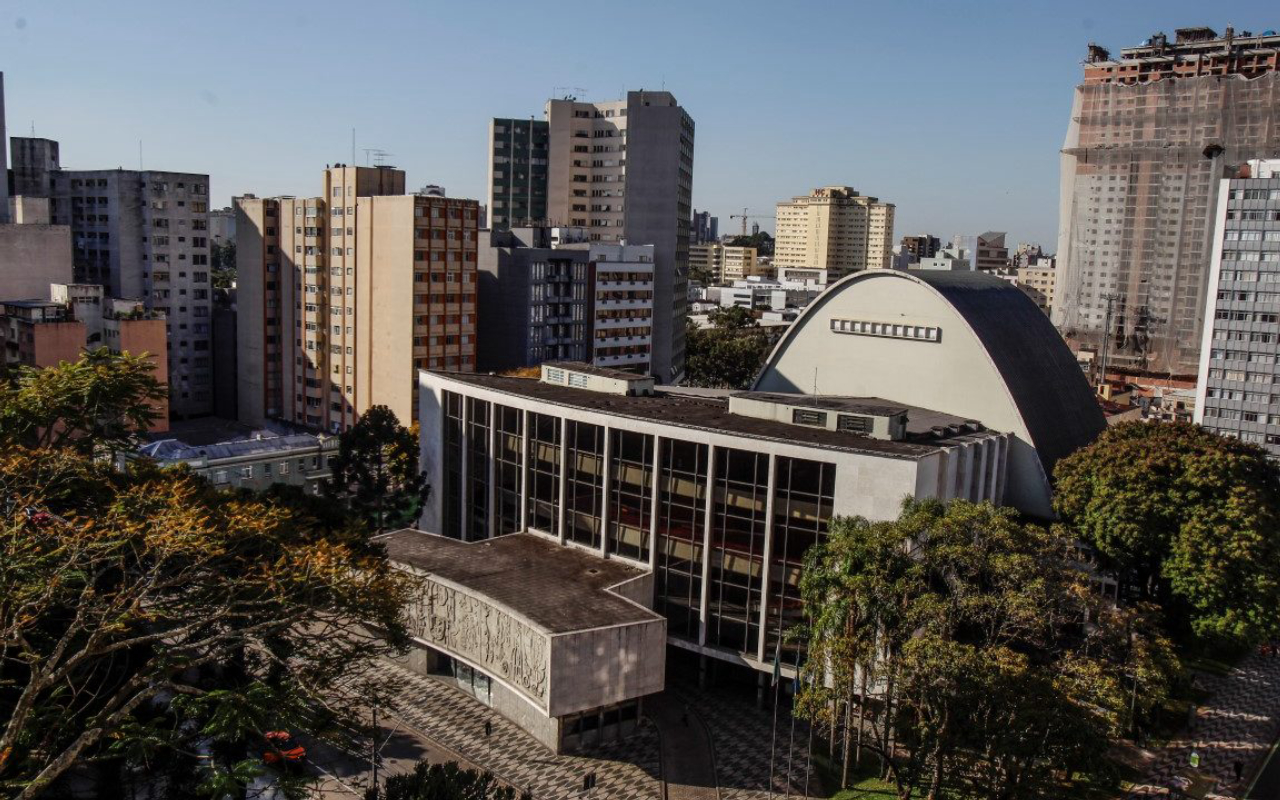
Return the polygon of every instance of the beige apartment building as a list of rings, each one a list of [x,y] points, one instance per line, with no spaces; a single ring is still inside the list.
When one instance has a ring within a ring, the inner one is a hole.
[[[1037,302],[1038,306],[1047,313],[1051,313],[1055,304],[1057,271],[1054,258],[1047,258],[1043,257],[1034,261],[1029,265],[1018,270],[1018,285]]]
[[[237,198],[239,416],[251,426],[271,417],[334,433],[347,429],[371,405],[387,405],[406,424],[416,416],[416,369],[425,368],[469,372],[475,369],[478,202],[471,200],[405,194],[405,172],[389,167],[334,166],[325,170],[323,197]]]
[[[760,265],[757,248],[751,247],[728,246],[718,243],[690,245],[690,274],[704,274],[715,284],[726,283],[758,275],[766,275],[769,271],[768,266]]]
[[[894,205],[880,202],[876,197],[863,196],[848,186],[829,186],[813,190],[809,195],[796,197],[778,204],[774,262],[779,278],[829,284],[851,273],[867,269],[889,268],[892,255]]]

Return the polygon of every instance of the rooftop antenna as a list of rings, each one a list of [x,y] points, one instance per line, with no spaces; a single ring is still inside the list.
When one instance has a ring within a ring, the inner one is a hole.
[[[372,160],[372,166],[383,166],[388,158],[390,158],[393,154],[379,148],[365,148],[364,151],[366,154],[366,166],[370,166],[370,160]]]
[[[139,159],[139,171],[144,171],[143,162],[143,142],[140,138],[138,145]]]
[[[563,89],[566,93],[561,99],[570,100],[577,100],[579,96],[585,96],[588,90],[581,87],[557,86],[559,87],[553,87],[553,96],[559,96]],[[574,94],[570,95],[567,92],[571,92]]]

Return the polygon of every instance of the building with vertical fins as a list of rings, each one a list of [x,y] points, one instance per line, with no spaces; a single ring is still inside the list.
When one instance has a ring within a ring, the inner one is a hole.
[[[1089,45],[1082,82],[1077,86],[1062,156],[1058,258],[1061,271],[1052,318],[1073,346],[1100,350],[1104,337],[1110,334],[1109,364],[1189,376],[1198,366],[1219,182],[1231,167],[1250,159],[1280,156],[1280,35],[1199,27],[1178,29],[1172,38],[1161,33],[1115,56],[1099,45]]]

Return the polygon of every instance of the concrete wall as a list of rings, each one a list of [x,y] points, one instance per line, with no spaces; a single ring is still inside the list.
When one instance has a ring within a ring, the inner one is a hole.
[[[616,626],[554,636],[551,641],[549,714],[557,717],[601,706],[611,705],[662,691],[665,679],[666,619],[656,619],[644,623]]]
[[[70,284],[73,279],[73,266],[70,227],[60,225],[21,224],[0,224],[0,299],[15,300],[25,299],[50,300],[50,283]]]
[[[255,198],[236,198],[237,306],[236,360],[238,365],[237,402],[237,419],[250,426],[260,426],[266,421],[266,363],[264,285],[266,279],[263,234],[265,201]]]
[[[755,385],[756,390],[786,392],[811,391],[815,369],[821,370],[821,394],[892,397],[915,405],[981,421],[990,429],[1012,433],[1006,502],[1034,515],[1051,518],[1050,487],[1026,426],[1000,374],[967,322],[931,287],[896,276],[860,281],[856,291],[829,292],[817,300],[776,352]],[[940,327],[941,341],[932,341],[843,334],[829,330],[831,318],[862,320]]]
[[[360,414],[373,405],[386,405],[407,425],[414,417],[413,337],[414,333],[414,198],[410,196],[388,197],[360,197],[357,221],[356,298],[356,413]]]

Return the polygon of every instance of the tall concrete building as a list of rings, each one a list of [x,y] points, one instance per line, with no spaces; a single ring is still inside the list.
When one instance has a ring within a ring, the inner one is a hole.
[[[1100,347],[1106,333],[1111,335],[1110,364],[1190,375],[1198,368],[1218,184],[1232,164],[1280,154],[1280,37],[1271,32],[1260,36],[1228,29],[1220,36],[1210,28],[1178,29],[1172,41],[1161,33],[1115,57],[1098,45],[1089,45],[1082,83],[1077,86],[1062,158],[1058,257],[1061,270],[1052,319],[1069,339],[1079,345]]]
[[[416,371],[419,367],[466,372],[474,370],[476,354],[477,201],[405,194],[405,173],[393,168],[338,165],[325,170],[322,197],[237,198],[238,322],[239,421],[255,426],[270,417],[335,433],[346,429],[373,404],[388,405],[406,425],[415,415]]]
[[[548,122],[543,119],[493,119],[490,125],[488,201],[491,229],[496,230],[547,224],[548,137]]]
[[[54,178],[60,169],[59,142],[50,139],[25,137],[12,137],[10,143],[12,154],[13,196],[44,198],[52,198],[54,194]]]
[[[684,369],[684,321],[687,314],[687,286],[695,124],[670,92],[630,91],[624,100],[593,104],[572,99],[550,100],[545,108],[549,134],[548,215],[559,224],[587,227],[593,242],[654,246],[654,301],[652,369],[661,382],[678,380]]]
[[[629,371],[647,375],[651,373],[655,300],[655,245],[610,244],[597,242],[590,246],[593,297],[591,307],[593,336],[591,361],[596,366]]]
[[[482,231],[479,252],[479,303],[484,312],[479,319],[478,368],[483,371],[502,371],[535,366],[549,360],[586,360],[590,358],[590,314],[592,283],[589,252],[583,247],[553,246],[553,230],[545,227],[515,228],[508,230]],[[567,229],[574,232],[564,244],[570,244],[579,236],[585,242],[585,230]]]
[[[53,222],[71,227],[75,282],[102,285],[107,296],[142,299],[147,310],[161,313],[168,323],[168,361],[171,414],[181,418],[208,415],[212,410],[211,311],[212,307],[208,229],[209,202],[207,174],[116,169],[112,170],[60,170],[51,174]]]
[[[48,199],[43,198],[14,197],[7,208],[13,213],[10,223],[0,223],[0,298],[16,300],[21,299],[44,300],[49,299],[50,285],[54,283],[70,283],[73,279],[72,248],[71,232],[68,226],[51,224]]]
[[[691,232],[691,244],[701,244],[717,242],[719,238],[718,229],[718,218],[705,211],[699,212],[695,209],[692,221]]]
[[[957,235],[953,237],[952,248],[963,251],[964,257],[968,259],[973,270],[988,272],[1005,269],[1009,266],[1009,250],[1005,243],[1007,234],[1004,232],[989,231],[976,235]]]
[[[892,255],[894,204],[880,202],[876,197],[864,196],[847,186],[829,186],[813,190],[809,195],[794,197],[777,205],[777,224],[774,257],[774,265],[780,278],[829,284],[851,273],[867,269],[889,268]]]
[[[8,139],[5,120],[4,79],[3,72],[0,72],[0,223],[5,223],[9,221],[8,152]]]
[[[904,236],[901,240],[901,251],[911,254],[916,262],[935,256],[941,248],[940,238],[927,234],[915,236]]]
[[[1280,159],[1250,161],[1236,172],[1236,177],[1221,181],[1217,199],[1211,262],[1198,376],[1195,421],[1219,433],[1265,447],[1275,457],[1280,457],[1280,397],[1274,388],[1280,381]]]

